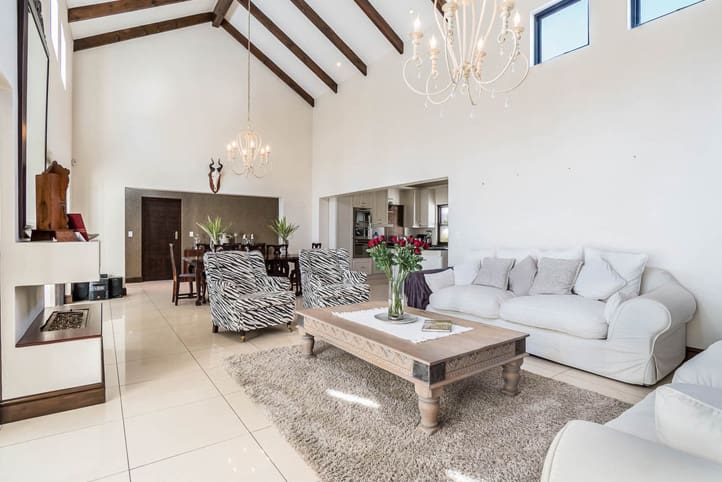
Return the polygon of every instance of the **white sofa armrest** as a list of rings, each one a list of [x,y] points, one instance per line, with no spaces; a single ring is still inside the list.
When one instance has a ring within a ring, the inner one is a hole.
[[[722,466],[709,461],[605,426],[583,421],[571,421],[556,436],[547,453],[542,472],[541,482],[645,482],[675,482],[682,481],[709,482],[722,480]]]
[[[692,294],[671,277],[667,282],[646,293],[622,303],[611,319],[608,332],[608,339],[629,338],[646,338],[653,339],[662,333],[691,320],[696,310],[696,302]]]

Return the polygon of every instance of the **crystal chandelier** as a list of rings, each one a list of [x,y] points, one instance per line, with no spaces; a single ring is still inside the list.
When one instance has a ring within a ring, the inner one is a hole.
[[[251,115],[251,8],[252,2],[248,2],[248,23],[247,56],[247,129],[240,131],[234,140],[227,145],[227,155],[232,169],[236,174],[248,176],[252,175],[259,178],[263,177],[267,172],[269,166],[270,152],[270,145],[264,144],[261,136],[252,130]]]
[[[493,98],[499,94],[508,94],[522,84],[529,72],[529,59],[520,49],[523,29],[519,12],[515,9],[513,0],[447,0],[442,5],[443,17],[435,15],[440,41],[433,34],[430,39],[427,52],[430,66],[426,75],[422,75],[424,61],[420,53],[421,40],[424,36],[419,17],[414,22],[414,30],[409,34],[413,45],[413,54],[403,63],[403,75],[405,83],[415,93],[425,97],[427,104],[440,105],[455,97],[458,93],[468,98],[472,105],[476,105],[482,94],[486,92]],[[499,49],[499,58],[492,62],[486,51],[491,35],[496,35],[496,44]],[[411,77],[421,84],[418,88],[412,85]],[[434,0],[434,10],[438,8],[440,0]],[[446,68],[439,66],[441,55]],[[498,31],[493,27],[500,21]]]

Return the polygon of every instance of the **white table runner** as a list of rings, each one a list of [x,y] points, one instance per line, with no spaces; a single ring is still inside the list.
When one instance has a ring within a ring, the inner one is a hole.
[[[469,331],[471,328],[459,326],[454,324],[451,332],[424,332],[422,329],[424,322],[430,319],[419,316],[417,321],[413,323],[403,324],[393,324],[376,319],[374,315],[387,312],[387,308],[376,308],[372,309],[348,312],[334,312],[333,315],[386,333],[415,343],[419,343]]]

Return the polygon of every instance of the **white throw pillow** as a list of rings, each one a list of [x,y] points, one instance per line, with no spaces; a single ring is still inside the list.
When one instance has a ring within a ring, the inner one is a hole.
[[[655,424],[657,437],[663,444],[681,451],[722,464],[722,410],[670,387],[662,386],[655,391]]]
[[[583,252],[582,248],[576,247],[578,248],[573,248],[558,250],[543,250],[538,253],[538,259],[545,258],[559,259],[570,260],[579,260],[583,259]]]
[[[442,289],[449,287],[454,286],[455,279],[453,270],[449,269],[441,272],[430,274],[425,274],[424,278],[428,286],[432,293],[438,292]]]
[[[454,284],[458,286],[467,285],[471,285],[478,273],[480,268],[480,260],[478,261],[469,261],[455,265],[453,269],[454,275]]]
[[[608,262],[611,266],[620,276],[626,280],[626,286],[620,290],[626,294],[630,294],[637,297],[640,293],[642,276],[644,272],[648,259],[648,255],[644,254],[603,251],[591,248],[585,248],[585,260],[602,259]]]
[[[606,300],[604,315],[607,323],[611,323],[614,317],[622,304],[629,299],[635,297],[618,291]]]
[[[509,278],[509,274],[515,261],[514,259],[500,258],[492,258],[488,257],[483,260],[479,271],[473,283],[475,285],[487,286],[501,289],[506,291],[508,286]]]
[[[605,300],[621,289],[625,287],[627,283],[625,279],[618,274],[611,266],[608,262],[600,258],[591,258],[585,262],[580,271],[574,287],[574,293],[587,298],[598,300]]]

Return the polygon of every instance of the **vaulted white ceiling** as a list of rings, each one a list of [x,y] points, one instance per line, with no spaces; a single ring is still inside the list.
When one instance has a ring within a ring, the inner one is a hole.
[[[253,0],[254,5],[277,25],[339,85],[339,94],[343,89],[343,83],[351,78],[363,75],[290,0]],[[373,64],[391,53],[398,54],[391,44],[374,25],[353,0],[306,0],[306,2],[367,65],[369,72],[373,71]],[[76,39],[195,14],[213,11],[217,0],[189,0],[177,3],[71,23],[72,37]],[[267,29],[253,17],[252,22],[252,42],[314,98],[327,94],[334,95],[330,88],[320,79]],[[434,5],[432,0],[371,0],[372,4],[406,44],[406,56],[410,47],[406,41],[414,19],[418,14],[426,26],[433,22]],[[247,10],[235,0],[225,18],[243,35],[247,35]],[[103,3],[103,0],[67,0],[68,8]],[[239,45],[239,62],[244,59],[244,48]],[[143,37],[127,42],[144,42]],[[228,35],[221,29],[218,34]],[[167,32],[155,35],[169,35]]]

